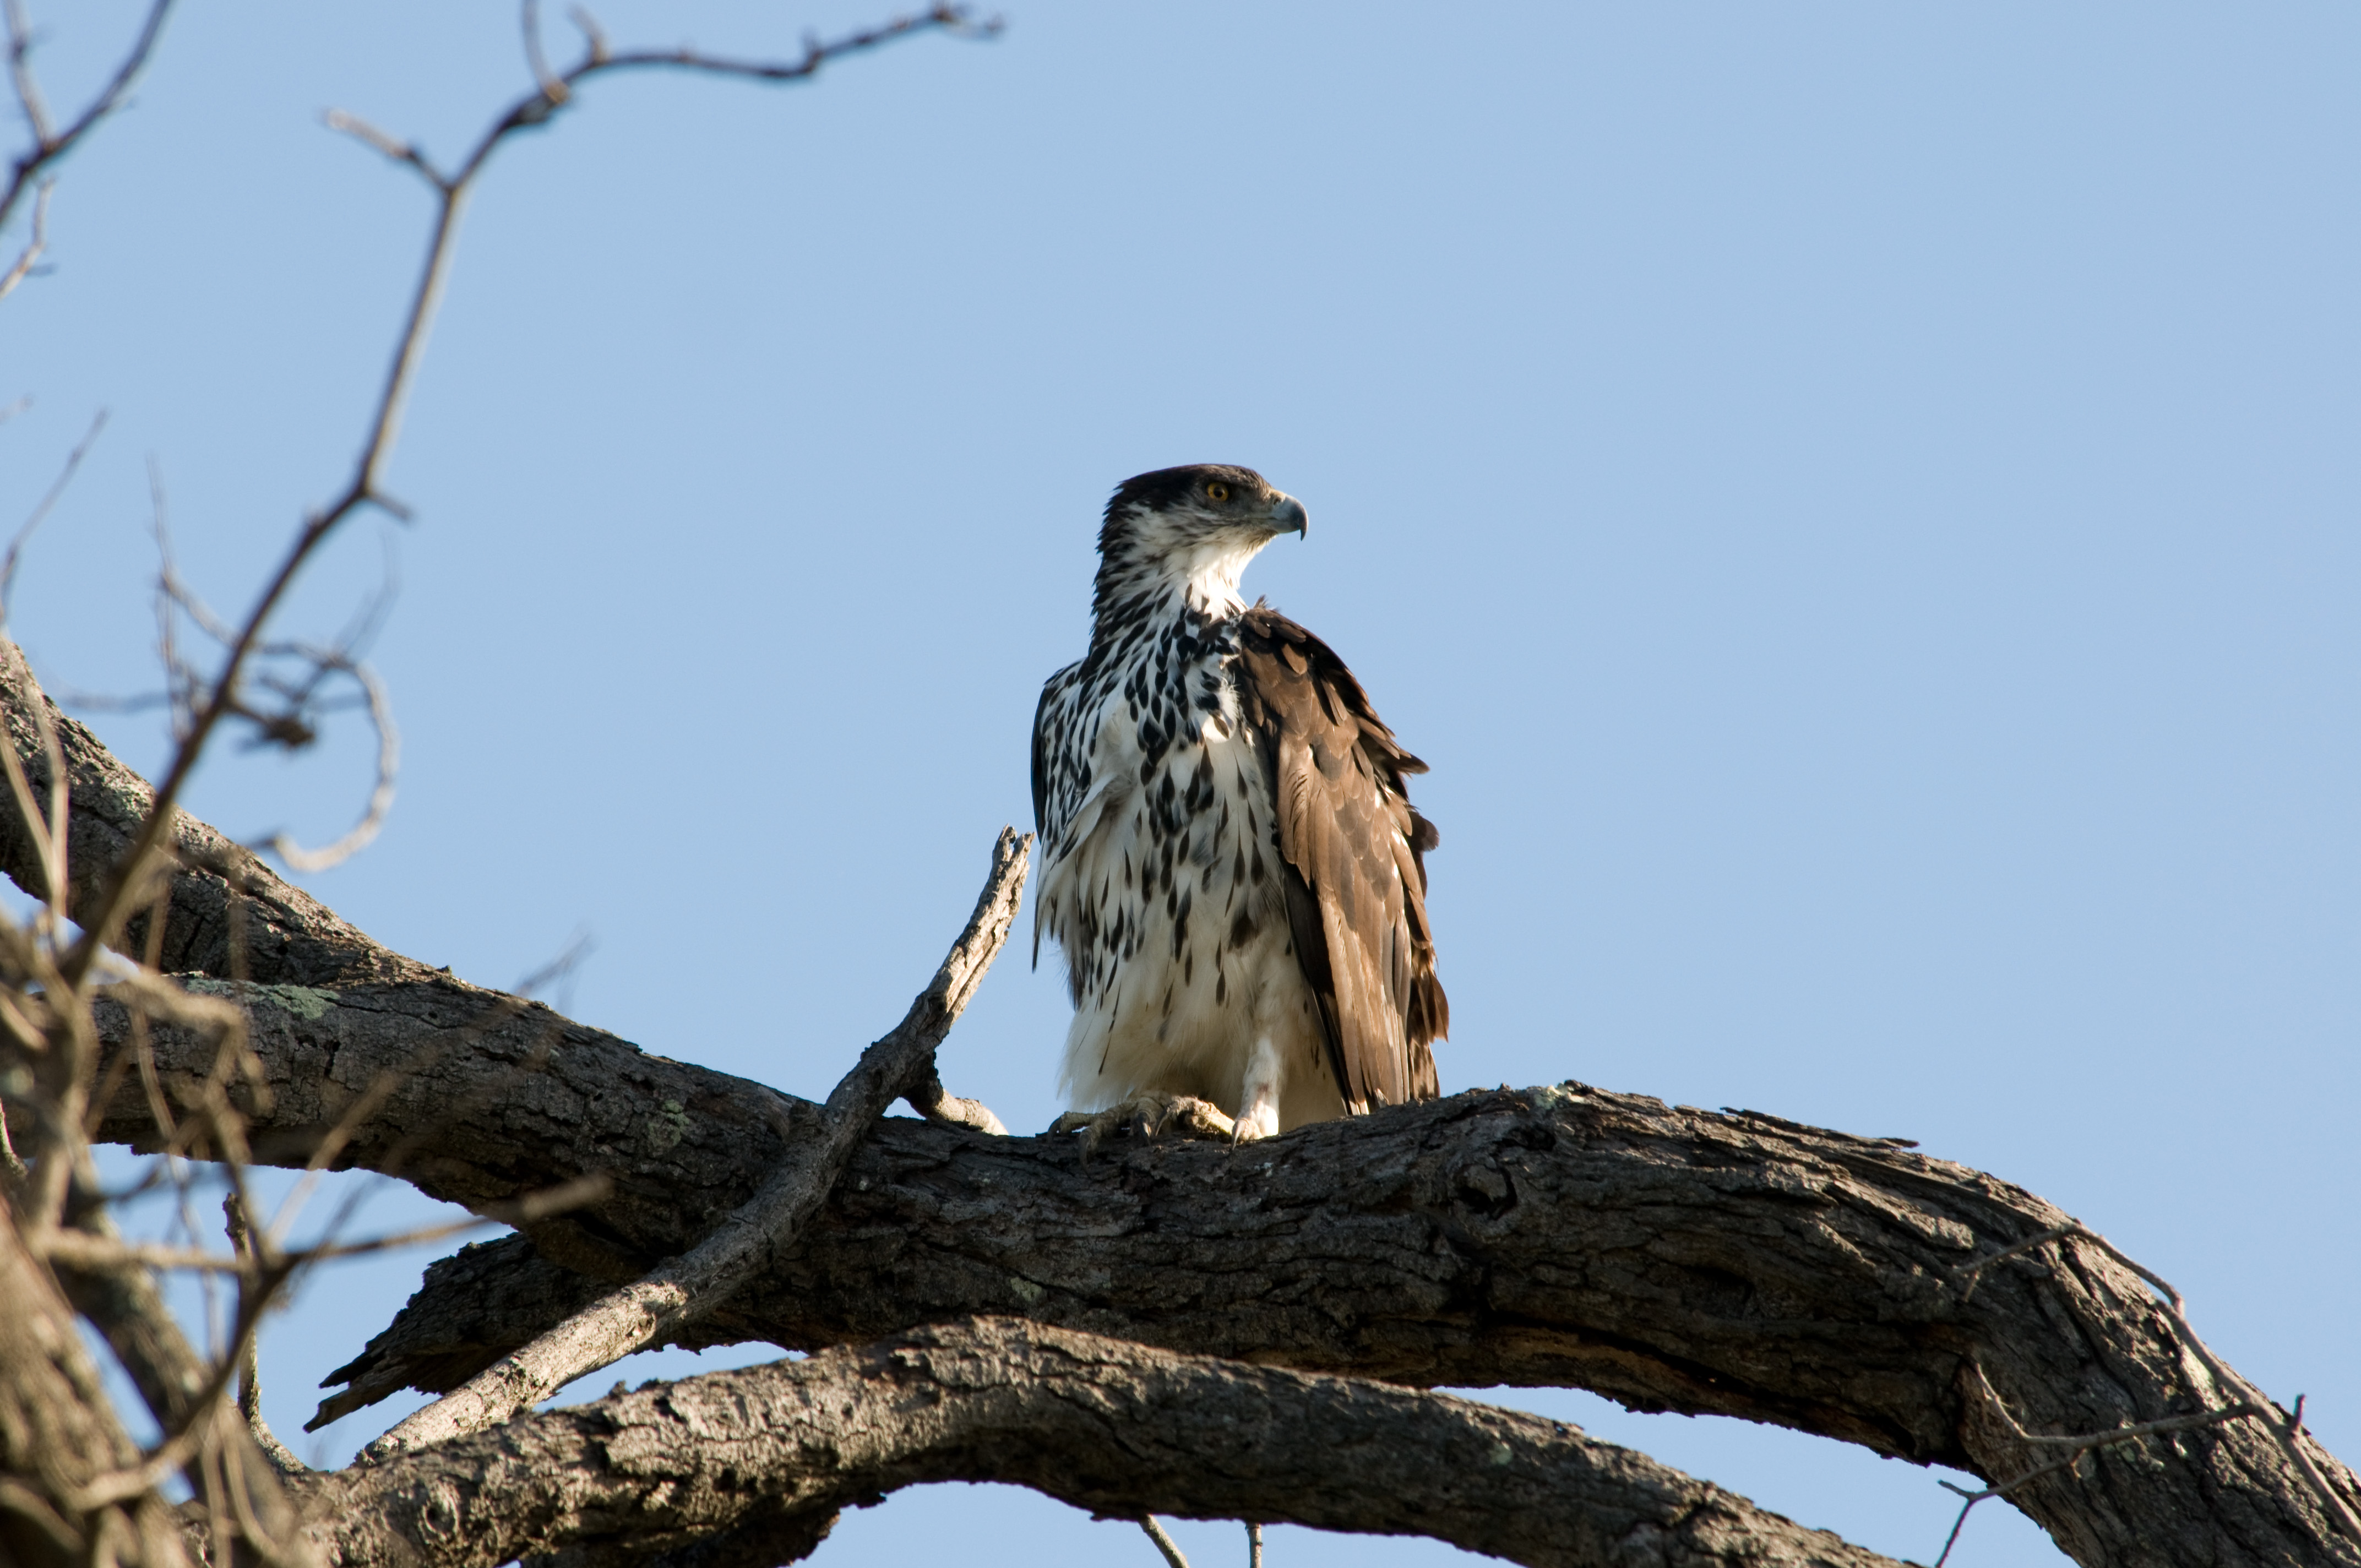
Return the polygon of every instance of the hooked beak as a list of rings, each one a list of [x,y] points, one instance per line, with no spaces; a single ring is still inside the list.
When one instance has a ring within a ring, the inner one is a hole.
[[[1302,504],[1292,497],[1281,494],[1274,504],[1271,512],[1271,524],[1278,532],[1294,532],[1301,538],[1308,536],[1308,513]]]

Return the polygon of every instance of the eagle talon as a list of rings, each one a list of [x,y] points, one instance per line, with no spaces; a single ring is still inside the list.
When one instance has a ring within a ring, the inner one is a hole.
[[[1145,1141],[1169,1137],[1200,1141],[1233,1140],[1237,1135],[1237,1124],[1216,1106],[1193,1096],[1167,1094],[1154,1091],[1142,1092],[1110,1109],[1096,1113],[1072,1112],[1060,1115],[1049,1129],[1052,1134],[1079,1134],[1086,1157],[1110,1137],[1126,1135]]]

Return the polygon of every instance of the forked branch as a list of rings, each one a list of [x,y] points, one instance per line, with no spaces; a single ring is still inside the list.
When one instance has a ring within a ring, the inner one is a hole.
[[[30,146],[13,161],[7,185],[0,192],[0,226],[8,223],[27,192],[45,186],[45,174],[119,107],[151,55],[174,0],[153,0],[132,45],[98,94],[70,123],[59,127],[51,118],[32,67],[33,33],[21,0],[5,0],[6,46],[14,92],[31,135]],[[37,238],[31,252],[37,257],[39,242]]]

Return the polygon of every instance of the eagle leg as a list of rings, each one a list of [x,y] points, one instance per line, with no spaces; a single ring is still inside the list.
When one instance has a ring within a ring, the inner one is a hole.
[[[1146,1091],[1102,1113],[1073,1112],[1060,1115],[1049,1130],[1052,1134],[1080,1134],[1085,1157],[1093,1153],[1110,1136],[1127,1135],[1144,1140],[1169,1137],[1209,1141],[1233,1141],[1237,1135],[1237,1124],[1216,1106],[1197,1097]]]
[[[1240,1112],[1235,1120],[1235,1141],[1246,1142],[1275,1135],[1279,1130],[1279,1107],[1282,1066],[1280,1054],[1268,1034],[1259,1036],[1250,1053],[1243,1078]]]

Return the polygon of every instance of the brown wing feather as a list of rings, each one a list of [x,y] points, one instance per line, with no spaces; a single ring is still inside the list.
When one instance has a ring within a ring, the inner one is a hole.
[[[1244,616],[1241,636],[1245,718],[1257,735],[1274,788],[1280,854],[1286,868],[1291,935],[1305,978],[1321,1000],[1332,1065],[1346,1103],[1355,1111],[1435,1097],[1439,1090],[1430,1044],[1448,1032],[1448,1005],[1437,978],[1426,911],[1423,853],[1440,841],[1436,829],[1409,805],[1404,779],[1426,766],[1400,747],[1341,660],[1319,639],[1279,613],[1258,606]]]

